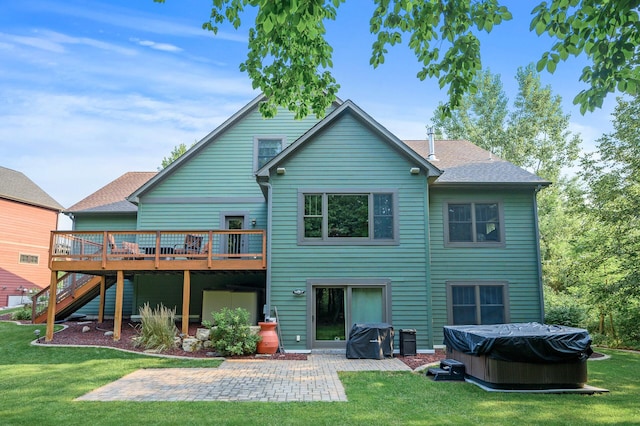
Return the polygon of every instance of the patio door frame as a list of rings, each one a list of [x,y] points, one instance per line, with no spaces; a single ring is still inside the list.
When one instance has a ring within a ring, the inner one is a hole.
[[[308,295],[307,300],[307,342],[309,342],[310,349],[315,348],[330,348],[339,349],[346,348],[346,341],[349,337],[349,332],[352,325],[352,314],[351,310],[352,294],[352,290],[355,288],[365,289],[363,288],[381,289],[382,295],[382,322],[392,323],[392,292],[391,279],[309,279],[307,282],[306,294]],[[316,299],[315,290],[320,287],[339,288],[343,288],[345,292],[345,333],[346,339],[337,341],[325,340],[316,340]]]
[[[246,211],[222,211],[220,214],[220,229],[228,230],[228,223],[230,219],[241,218],[243,222],[242,225],[242,229],[248,229],[250,213]],[[225,234],[220,240],[220,254],[228,254],[228,244],[229,236]],[[240,243],[240,253],[248,253],[248,239],[246,235],[242,235]],[[235,252],[230,254],[236,254]]]

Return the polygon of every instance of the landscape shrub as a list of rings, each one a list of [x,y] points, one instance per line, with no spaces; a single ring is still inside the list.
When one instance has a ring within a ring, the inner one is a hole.
[[[561,325],[571,327],[583,327],[586,317],[586,312],[584,308],[576,305],[572,305],[570,306],[554,306],[550,307],[545,310],[545,323],[550,324]]]
[[[224,356],[235,355],[246,355],[256,353],[257,344],[261,338],[250,330],[249,313],[246,309],[240,308],[233,309],[225,308],[217,312],[212,312],[213,323],[207,325],[212,326],[211,331],[211,338],[212,344],[215,350]]]
[[[141,318],[141,323],[137,326],[138,334],[133,340],[136,347],[141,346],[147,349],[160,351],[164,351],[175,347],[178,330],[175,324],[175,310],[168,309],[161,304],[152,310],[147,302],[139,311]]]
[[[12,313],[11,316],[12,320],[19,321],[24,321],[31,320],[32,318],[32,310],[31,305],[24,305],[22,309],[19,310]]]

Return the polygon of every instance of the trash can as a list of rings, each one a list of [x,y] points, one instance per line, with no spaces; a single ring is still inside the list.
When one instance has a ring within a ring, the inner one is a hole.
[[[416,329],[400,329],[400,355],[405,356],[413,356],[417,354],[416,339]]]

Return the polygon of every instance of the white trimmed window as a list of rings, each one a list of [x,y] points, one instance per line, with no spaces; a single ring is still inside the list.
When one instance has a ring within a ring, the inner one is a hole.
[[[19,263],[24,264],[33,264],[37,265],[39,262],[39,255],[21,254],[19,256]]]

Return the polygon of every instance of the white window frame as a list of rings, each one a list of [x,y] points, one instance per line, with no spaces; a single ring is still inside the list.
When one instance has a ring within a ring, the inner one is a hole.
[[[20,264],[33,265],[38,265],[39,263],[39,255],[23,253],[19,253],[19,262]],[[30,258],[35,258],[35,262],[28,261],[29,259]]]

